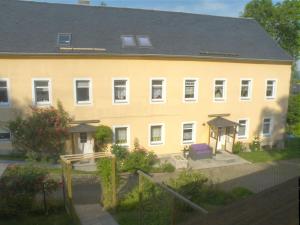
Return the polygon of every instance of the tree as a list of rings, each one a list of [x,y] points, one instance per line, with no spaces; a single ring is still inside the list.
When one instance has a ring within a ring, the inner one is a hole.
[[[296,95],[291,95],[289,99],[288,113],[287,118],[288,128],[288,132],[297,136],[300,136],[300,94]]]
[[[101,125],[97,128],[95,135],[95,146],[96,150],[99,150],[104,151],[106,149],[107,145],[108,144],[112,142],[113,133],[111,128],[109,126]]]
[[[71,120],[67,112],[65,112],[60,102],[56,110],[54,107],[44,108],[40,108],[32,107],[32,113],[27,118],[17,117],[15,120],[9,121],[8,126],[12,134],[13,140],[13,144],[16,148],[18,150],[24,153],[29,158],[35,160],[57,160],[60,154],[64,151],[65,141],[68,135],[68,125]]]

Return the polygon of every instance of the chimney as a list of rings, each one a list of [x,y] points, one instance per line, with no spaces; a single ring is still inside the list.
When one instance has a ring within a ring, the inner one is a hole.
[[[90,5],[90,0],[78,0],[78,4],[81,5]]]

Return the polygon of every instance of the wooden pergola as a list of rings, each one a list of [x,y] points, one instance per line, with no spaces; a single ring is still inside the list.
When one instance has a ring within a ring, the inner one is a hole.
[[[117,201],[116,196],[116,159],[114,155],[108,152],[95,152],[97,153],[78,154],[66,155],[62,155],[60,156],[62,168],[62,176],[64,188],[64,192],[65,200],[68,200],[68,203],[72,203],[73,196],[72,189],[72,165],[75,161],[76,162],[89,159],[93,159],[110,158],[112,161],[112,174],[111,178],[112,188],[112,205],[115,206]],[[65,192],[67,192],[67,196],[66,197]]]

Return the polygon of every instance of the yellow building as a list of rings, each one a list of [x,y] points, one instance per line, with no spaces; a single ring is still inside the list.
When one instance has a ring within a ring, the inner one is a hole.
[[[64,107],[76,120],[82,122],[72,128],[73,136],[74,152],[93,152],[93,129],[98,123],[88,123],[92,120],[99,120],[101,124],[112,126],[114,133],[114,142],[132,148],[136,138],[143,147],[159,154],[164,154],[180,152],[184,146],[196,143],[208,143],[215,149],[231,150],[234,141],[251,142],[254,136],[260,135],[263,145],[281,145],[284,136],[289,90],[292,59],[281,49],[253,19],[231,18],[193,14],[143,10],[27,2],[11,0],[0,0],[0,154],[9,153],[12,149],[10,132],[4,127],[7,121],[15,118],[20,111],[28,111],[28,106],[47,107],[61,101]]]

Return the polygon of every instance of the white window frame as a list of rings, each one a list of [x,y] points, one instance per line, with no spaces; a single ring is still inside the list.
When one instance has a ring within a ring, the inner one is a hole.
[[[52,83],[50,78],[33,78],[32,81],[32,101],[33,105],[38,106],[48,106],[52,105]],[[38,102],[37,103],[36,98],[35,81],[48,81],[48,87],[49,97],[49,101],[47,102]]]
[[[126,128],[127,130],[127,141],[126,143],[118,144],[117,145],[121,146],[130,147],[130,135],[131,131],[130,130],[130,126],[128,125],[114,125],[113,128],[113,143],[116,144],[115,133],[116,135],[116,129],[119,128]]]
[[[227,79],[223,78],[215,78],[213,81],[213,102],[219,103],[219,102],[221,103],[226,101],[227,97]],[[220,81],[218,80],[223,81],[224,81],[224,86],[223,84],[224,89],[223,98],[216,98],[215,95],[216,81]]]
[[[194,144],[196,141],[196,122],[194,121],[190,121],[186,122],[182,122],[181,127],[181,141],[183,145],[188,144]],[[186,141],[183,140],[184,125],[187,125],[185,124],[190,124],[194,125],[192,127],[192,140]]]
[[[237,131],[237,135],[238,139],[248,139],[249,135],[249,132],[250,122],[249,118],[241,118],[237,121],[238,125],[241,120],[245,120],[246,122],[245,127],[246,125],[245,130],[245,135],[240,136]],[[239,130],[239,127],[238,128]]]
[[[263,137],[268,137],[272,135],[273,127],[273,121],[272,117],[264,117],[262,120],[262,122],[261,133]],[[268,133],[263,133],[264,124],[264,120],[266,119],[270,119],[270,128]]]
[[[0,129],[7,130],[7,133],[11,134],[10,135],[10,139],[0,139],[0,143],[11,142],[12,139],[12,135],[10,130],[5,128],[0,128]]]
[[[149,146],[159,146],[164,145],[165,141],[165,124],[163,123],[152,123],[154,124],[149,124],[149,131],[148,131],[149,133],[148,138],[149,142]],[[151,141],[151,127],[154,126],[161,126],[161,141]]]
[[[129,104],[130,98],[130,82],[128,78],[118,77],[116,77],[112,79],[112,104],[117,105],[125,104]],[[124,100],[115,100],[115,94],[114,87],[115,89],[114,82],[117,81],[122,81],[120,80],[125,80],[126,82],[126,99]]]
[[[266,79],[265,82],[265,98],[268,100],[273,100],[275,99],[277,94],[277,89],[278,81],[279,80],[275,79],[269,78],[271,79]],[[275,85],[274,83],[273,90],[273,95],[271,96],[267,96],[267,91],[268,83],[267,85],[268,81],[274,81]]]
[[[10,82],[8,78],[0,78],[0,81],[5,81],[7,86],[6,89],[7,89],[8,101],[7,103],[0,103],[0,107],[9,107],[10,105]]]
[[[199,79],[194,77],[186,77],[185,79],[184,77],[183,84],[183,102],[186,103],[197,103],[198,101],[198,93],[199,83]],[[186,80],[191,80],[195,81],[194,98],[186,98],[185,95],[186,85],[185,87]]]
[[[93,97],[92,92],[93,94],[93,88],[92,79],[87,77],[81,77],[79,78],[74,78],[73,81],[73,90],[74,102],[75,106],[85,106],[92,105],[93,103]],[[89,97],[90,97],[89,101],[77,101],[77,89],[76,82],[78,81],[89,81]]]
[[[162,77],[152,77],[154,78],[150,78],[150,82],[149,86],[150,92],[149,91],[150,95],[150,103],[153,104],[161,104],[166,102],[166,94],[167,82],[166,78]],[[155,80],[160,80],[164,81],[162,83],[162,99],[152,99],[152,81]]]
[[[251,100],[252,96],[252,95],[253,79],[249,78],[242,78],[240,81],[240,100],[245,101],[247,101]],[[248,92],[248,96],[246,97],[241,96],[242,88],[243,85],[242,84],[243,81],[250,81],[250,83],[248,87],[249,88]]]

